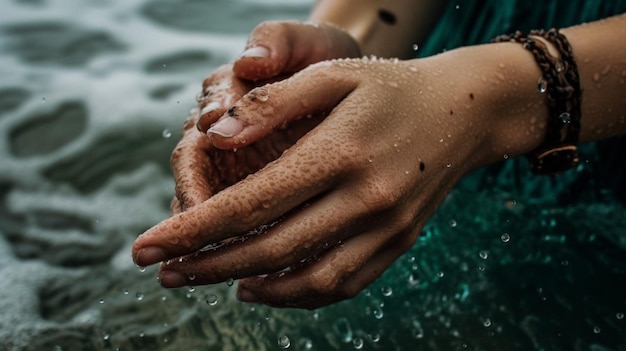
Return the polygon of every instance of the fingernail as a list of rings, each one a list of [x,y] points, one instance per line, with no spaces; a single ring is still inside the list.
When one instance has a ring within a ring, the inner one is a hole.
[[[259,58],[266,58],[270,56],[270,53],[268,49],[262,46],[256,46],[249,48],[243,52],[240,56],[242,58],[250,57]]]
[[[249,290],[245,288],[240,287],[237,293],[237,297],[240,301],[244,302],[253,303],[258,302],[258,300],[254,294]]]
[[[167,288],[175,288],[184,286],[188,284],[186,279],[181,273],[174,271],[166,270],[162,271],[159,277],[161,285]]]
[[[134,260],[136,264],[144,267],[156,263],[160,262],[166,259],[167,257],[164,250],[158,247],[146,247],[138,251],[136,256]]]
[[[220,136],[228,138],[237,135],[243,128],[243,124],[237,118],[231,117],[226,117],[219,121],[208,129],[207,134],[210,133],[216,134]]]

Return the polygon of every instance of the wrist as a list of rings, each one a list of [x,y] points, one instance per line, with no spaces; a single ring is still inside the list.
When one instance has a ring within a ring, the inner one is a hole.
[[[457,67],[451,74],[458,75],[461,86],[460,92],[469,96],[472,103],[468,109],[471,123],[475,125],[475,134],[479,135],[475,153],[475,167],[487,165],[511,157],[523,155],[532,151],[540,145],[545,135],[546,125],[549,116],[545,95],[539,92],[537,85],[541,72],[531,53],[517,43],[500,43],[467,47],[447,52],[441,55],[442,59],[448,61],[448,66]]]

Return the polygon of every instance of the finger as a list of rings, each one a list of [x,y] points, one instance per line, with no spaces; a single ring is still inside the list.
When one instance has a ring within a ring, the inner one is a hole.
[[[318,69],[311,67],[300,72],[285,80],[253,89],[228,110],[226,114],[214,125],[208,131],[213,145],[222,149],[228,149],[246,146],[265,137],[276,128],[282,127],[297,119],[310,116],[317,116],[328,113],[344,99],[357,85],[357,80],[339,70],[325,69]]]
[[[416,234],[395,235],[391,232],[383,232],[375,230],[353,237],[344,244],[336,247],[323,254],[320,259],[304,267],[288,272],[262,277],[249,278],[240,281],[238,288],[238,299],[247,302],[260,302],[271,306],[282,307],[292,307],[314,309],[353,297],[379,277],[394,261],[411,247],[415,240]],[[388,246],[390,239],[394,237],[394,242]]]
[[[309,143],[297,144],[268,166],[214,195],[205,201],[156,225],[137,238],[133,246],[133,258],[138,265],[145,266],[192,253],[209,244],[215,244],[225,239],[242,235],[264,224],[270,223],[277,218],[308,200],[326,191],[336,183],[344,172],[336,169],[340,162],[354,162],[349,159],[341,160],[339,155],[358,156],[358,150],[340,140],[331,139],[323,133],[315,133],[308,138],[313,140]]]
[[[172,216],[182,212],[182,208],[180,202],[176,196],[174,196],[171,201],[170,204],[170,215]]]
[[[207,159],[206,150],[211,147],[209,140],[194,127],[195,121],[193,115],[185,123],[183,136],[171,154],[170,162],[176,184],[175,191],[179,204],[180,211],[184,211],[208,199],[212,194],[211,188],[209,182],[214,176]]]
[[[200,110],[196,126],[198,130],[204,134],[210,127],[214,123],[226,112],[228,108],[243,96],[244,94],[252,89],[253,85],[249,82],[244,81],[233,76],[232,66],[225,65],[220,67],[203,81],[203,89],[197,99],[199,104]]]
[[[350,234],[362,230],[371,225],[372,218],[364,218],[365,206],[344,191],[334,191],[311,204],[289,216],[279,223],[260,234],[254,235],[230,245],[225,245],[217,249],[203,251],[180,260],[175,260],[167,265],[162,265],[160,275],[162,285],[169,288],[187,285],[200,285],[217,283],[222,281],[278,272],[320,252],[343,240]]]
[[[243,79],[255,81],[267,79],[296,72],[313,63],[335,58],[360,57],[360,50],[355,40],[346,32],[333,25],[325,24],[316,24],[296,22],[264,22],[255,28],[249,38],[244,52],[235,62],[233,68],[235,75]]]

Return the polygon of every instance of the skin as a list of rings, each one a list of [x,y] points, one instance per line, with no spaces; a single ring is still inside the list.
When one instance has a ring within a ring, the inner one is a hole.
[[[250,47],[263,43],[270,53],[265,57],[245,57],[235,62],[233,69],[223,68],[204,81],[204,87],[212,86],[208,100],[200,101],[201,109],[217,101],[199,117],[197,130],[188,121],[183,139],[171,157],[177,181],[177,198],[173,207],[176,214],[140,235],[133,248],[133,259],[142,266],[163,262],[159,274],[162,286],[171,287],[217,283],[229,279],[239,279],[238,296],[241,300],[283,307],[315,308],[354,296],[378,277],[393,261],[411,247],[427,220],[459,179],[472,170],[507,158],[525,154],[537,147],[545,134],[545,121],[549,118],[544,96],[536,88],[540,72],[531,54],[515,42],[468,47],[420,60],[341,59],[308,65],[306,59],[290,60],[316,45],[346,39],[342,44],[326,46],[316,58],[357,56],[359,51],[336,52],[337,48],[355,48],[339,28],[273,23],[291,34],[271,37],[279,31],[258,30],[253,32]],[[626,133],[624,92],[626,71],[626,49],[615,45],[626,28],[626,15],[563,30],[574,48],[584,91],[581,142],[586,142]],[[241,72],[270,72],[255,83],[237,78]],[[289,41],[281,49],[280,38],[308,38]],[[264,84],[280,76],[288,78]]]

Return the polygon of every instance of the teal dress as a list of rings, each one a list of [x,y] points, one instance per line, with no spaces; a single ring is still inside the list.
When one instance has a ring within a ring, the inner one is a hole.
[[[534,29],[562,28],[619,14],[626,12],[626,0],[607,1],[603,0],[556,0],[539,2],[516,0],[501,1],[495,0],[460,0],[449,2],[440,20],[426,41],[420,48],[418,56],[424,57],[462,46],[486,43],[498,35],[520,30],[524,32]],[[478,171],[463,180],[461,186],[474,188],[498,186],[512,192],[520,192],[534,200],[564,202],[575,200],[601,200],[606,197],[626,203],[626,186],[622,180],[626,178],[626,167],[621,160],[620,152],[626,151],[626,138],[621,137],[591,145],[585,145],[580,148],[581,158],[581,166],[556,177],[535,176],[528,171],[527,161],[523,158],[507,161]]]

